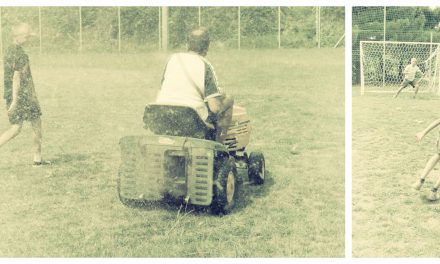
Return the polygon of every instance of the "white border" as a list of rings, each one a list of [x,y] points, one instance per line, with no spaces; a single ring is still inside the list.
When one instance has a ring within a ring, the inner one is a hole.
[[[416,1],[394,0],[389,0],[385,1],[381,0],[310,0],[264,0],[260,1],[250,0],[168,0],[97,0],[93,1],[87,0],[68,0],[64,1],[56,0],[2,0],[0,6],[348,6],[419,6],[439,6],[440,2],[437,0],[420,0]]]
[[[345,1],[337,0],[312,0],[308,1],[304,0],[266,0],[262,1],[248,0],[225,0],[221,1],[217,0],[191,0],[187,1],[169,0],[99,0],[95,1],[85,0],[72,1],[42,0],[5,0],[0,3],[0,6],[345,6],[345,79],[345,247],[346,259],[294,259],[260,259],[201,259],[144,259],[122,258],[102,259],[98,258],[90,259],[40,259],[36,261],[35,259],[0,259],[0,263],[25,263],[46,262],[59,263],[60,261],[64,263],[94,263],[103,261],[109,263],[189,263],[193,264],[209,262],[214,263],[258,263],[318,263],[369,263],[373,262],[378,263],[438,263],[438,259],[392,259],[388,258],[370,259],[352,259],[352,250],[352,96],[351,73],[351,63],[352,25],[351,14],[352,6],[383,6],[385,3],[383,0],[343,0]],[[415,1],[393,0],[387,0],[385,5],[390,6],[436,6],[440,5],[439,0],[423,0]]]
[[[345,8],[345,26],[346,30],[345,39],[345,254],[346,258],[352,258],[352,88],[352,73],[351,75],[352,67],[352,36],[351,32],[352,14],[352,6],[348,4]]]

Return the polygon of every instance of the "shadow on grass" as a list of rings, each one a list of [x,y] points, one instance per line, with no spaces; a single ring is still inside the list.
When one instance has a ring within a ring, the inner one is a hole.
[[[70,154],[72,153],[64,153],[62,154],[58,154],[55,158],[51,160],[51,163],[54,165],[61,165],[65,164],[81,162],[85,161],[90,160],[91,156],[89,155],[82,154],[76,153]]]
[[[51,161],[51,167],[54,169],[52,177],[79,177],[87,179],[88,178],[93,177],[102,171],[104,162],[109,159],[104,152],[94,152],[92,153],[61,153],[56,155]]]
[[[234,211],[240,211],[251,205],[254,200],[260,198],[264,197],[269,194],[270,189],[275,183],[271,173],[266,170],[266,178],[264,184],[260,185],[253,184],[245,181],[241,188]],[[244,171],[242,177],[247,179],[247,171]]]
[[[420,196],[420,197],[422,201],[423,204],[430,205],[436,205],[440,204],[440,200],[434,200],[436,201],[430,200],[429,200],[427,195],[425,194],[423,195]]]
[[[209,206],[205,207],[192,205],[186,205],[183,198],[176,198],[168,196],[161,200],[141,201],[130,201],[123,203],[128,207],[147,211],[154,210],[162,210],[173,211],[190,212],[195,215],[204,215],[211,214],[211,210]],[[268,194],[270,189],[274,184],[274,180],[270,172],[266,170],[266,179],[263,185],[259,185],[253,184],[246,181],[239,187],[238,194],[235,206],[230,214],[233,214],[246,208],[256,199],[264,197]],[[243,171],[241,176],[247,178],[247,172]]]
[[[108,159],[108,154],[107,154],[103,152],[94,152],[92,153],[85,154],[81,153],[64,153],[56,155],[57,156],[50,161],[52,162],[50,163],[59,165],[73,163],[89,162],[93,162],[99,160],[103,160]]]

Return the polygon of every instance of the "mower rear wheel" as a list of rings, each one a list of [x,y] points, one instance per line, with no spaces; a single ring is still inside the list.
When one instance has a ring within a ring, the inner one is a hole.
[[[238,185],[237,182],[237,171],[235,162],[234,158],[230,157],[225,159],[223,163],[219,167],[216,180],[214,184],[214,190],[213,200],[211,206],[211,210],[213,214],[226,214],[230,213],[234,206],[237,198]]]
[[[259,185],[263,184],[265,180],[265,162],[264,155],[260,152],[252,152],[249,157],[248,160],[248,173],[249,181]]]

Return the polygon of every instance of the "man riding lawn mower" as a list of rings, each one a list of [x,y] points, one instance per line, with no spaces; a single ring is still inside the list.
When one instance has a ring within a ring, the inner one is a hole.
[[[191,32],[189,44],[189,52],[174,54],[168,62],[164,74],[160,91],[155,103],[146,106],[143,119],[146,129],[153,133],[149,135],[124,137],[120,140],[122,163],[120,169],[118,183],[118,193],[121,201],[127,205],[133,205],[143,201],[154,200],[170,197],[183,200],[187,203],[198,206],[210,207],[214,214],[229,213],[235,204],[238,188],[244,181],[237,173],[237,168],[247,168],[249,181],[255,184],[263,184],[265,179],[265,161],[262,153],[254,152],[247,155],[245,148],[249,142],[250,134],[250,121],[244,108],[233,105],[233,99],[220,90],[212,65],[205,58],[209,45],[209,36],[206,30],[201,29]]]

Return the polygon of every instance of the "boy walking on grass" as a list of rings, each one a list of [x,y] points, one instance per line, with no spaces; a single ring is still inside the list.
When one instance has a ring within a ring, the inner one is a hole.
[[[23,45],[27,43],[32,34],[29,25],[25,23],[18,23],[12,27],[12,35],[13,43],[6,51],[4,57],[4,99],[6,100],[7,112],[11,127],[0,136],[0,147],[19,134],[21,130],[24,121],[30,121],[34,132],[34,166],[48,165],[51,163],[42,159],[41,154],[42,130],[41,115],[42,115],[38,99],[36,93],[30,68],[28,56],[23,49]]]
[[[440,137],[438,140],[437,138],[437,153],[434,154],[427,163],[419,179],[413,184],[413,188],[417,190],[420,190],[425,180],[425,179],[429,173],[434,167],[440,159],[440,151],[438,147]],[[423,137],[440,124],[440,119],[438,119],[434,121],[425,129],[417,133],[416,136],[419,141],[421,141]],[[428,200],[434,201],[438,199],[438,189],[440,185],[440,176],[439,178],[432,188],[430,193],[427,198],[428,198]]]

